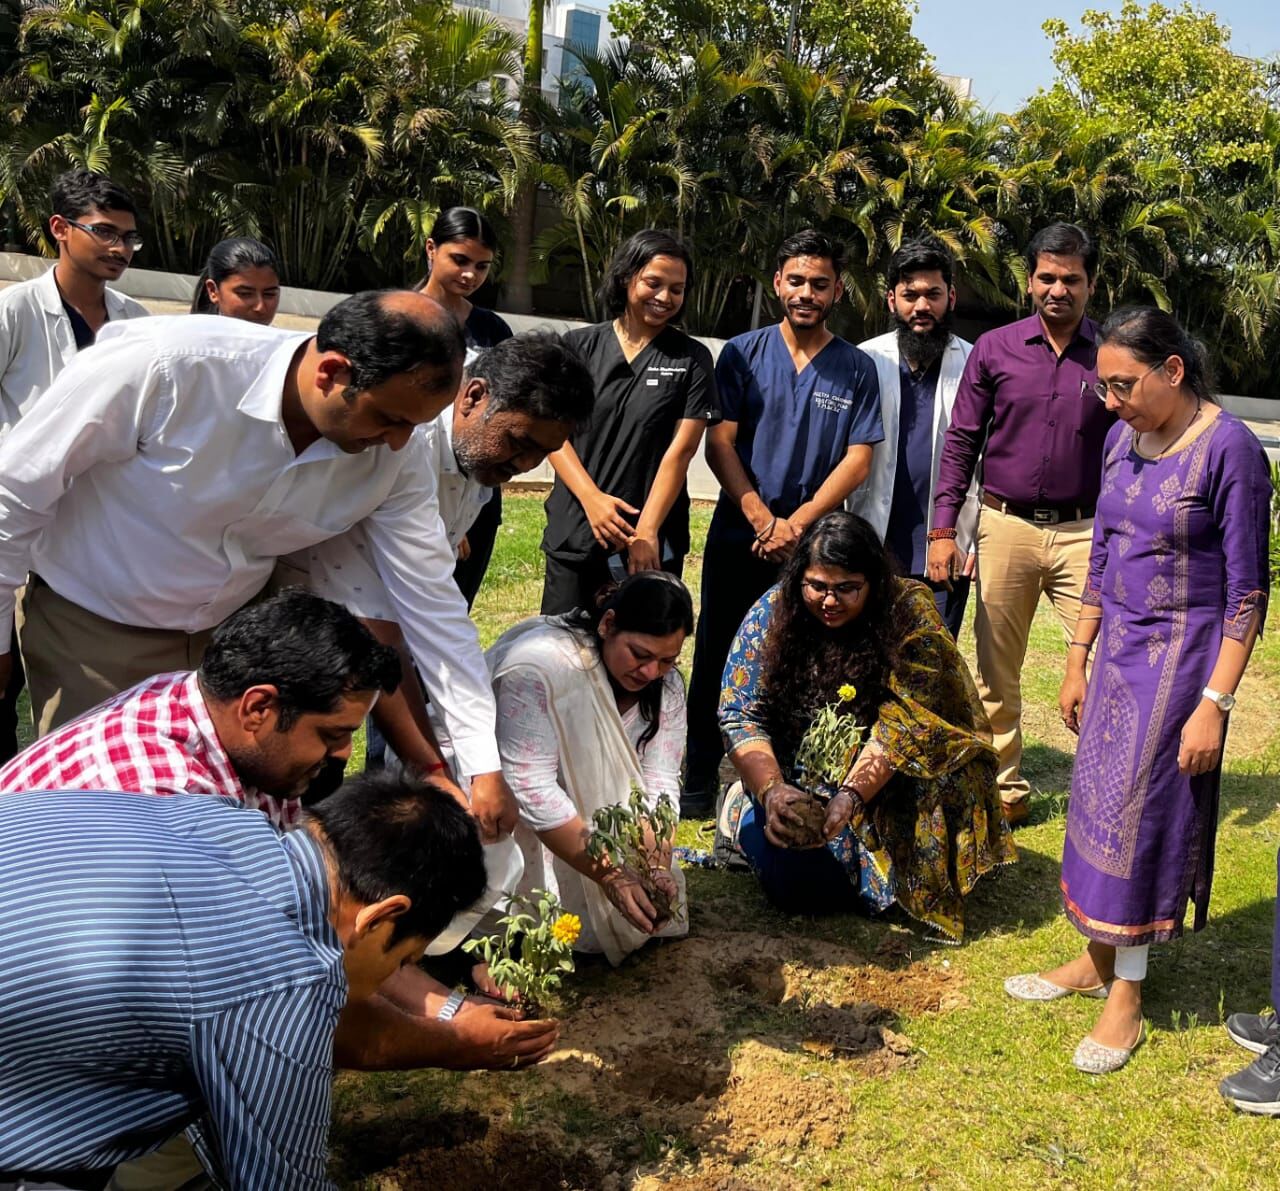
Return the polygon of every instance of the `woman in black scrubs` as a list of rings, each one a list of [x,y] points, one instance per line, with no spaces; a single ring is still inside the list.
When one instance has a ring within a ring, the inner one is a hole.
[[[449,310],[462,325],[468,348],[479,352],[513,336],[510,326],[496,313],[471,304],[470,298],[488,279],[498,242],[492,226],[484,216],[470,207],[451,207],[440,213],[425,244],[429,272],[417,288]],[[500,489],[495,489],[460,545],[454,580],[471,607],[490,561],[501,517],[502,499]]]
[[[712,358],[706,347],[674,328],[694,271],[690,251],[671,233],[648,229],[631,237],[617,252],[602,283],[598,301],[611,320],[569,332],[565,337],[589,365],[596,383],[596,406],[592,421],[549,458],[558,478],[546,503],[547,526],[541,548],[547,556],[542,614],[559,614],[577,607],[590,607],[598,591],[613,578],[643,570],[663,569],[679,576],[689,545],[687,471],[708,423],[719,419]]]

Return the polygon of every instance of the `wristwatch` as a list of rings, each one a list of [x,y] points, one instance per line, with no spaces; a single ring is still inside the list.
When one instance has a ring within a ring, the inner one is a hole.
[[[453,1019],[465,1000],[466,994],[460,989],[454,989],[436,1015],[436,1020],[446,1022]]]
[[[1219,692],[1206,686],[1202,693],[1203,697],[1213,702],[1218,709],[1225,713],[1229,712],[1236,706],[1237,698],[1233,693]]]

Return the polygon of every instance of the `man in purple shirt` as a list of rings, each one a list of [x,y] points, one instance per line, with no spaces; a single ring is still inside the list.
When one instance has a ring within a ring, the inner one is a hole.
[[[955,525],[980,456],[984,454],[982,510],[977,535],[977,606],[975,622],[978,685],[1000,755],[999,781],[1005,817],[1012,825],[1027,819],[1030,787],[1019,771],[1022,753],[1020,676],[1032,622],[1041,593],[1048,595],[1070,641],[1077,617],[1087,569],[1105,438],[1113,420],[1091,390],[1096,380],[1096,324],[1084,314],[1095,285],[1098,251],[1091,237],[1075,224],[1055,223],[1037,233],[1026,252],[1033,316],[980,336],[969,358],[957,394],[940,464],[928,556],[928,578],[937,583],[957,575],[964,564],[956,545]]]

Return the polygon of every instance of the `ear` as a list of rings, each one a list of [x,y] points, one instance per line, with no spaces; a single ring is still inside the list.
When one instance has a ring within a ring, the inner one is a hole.
[[[337,351],[326,351],[321,353],[316,365],[315,379],[316,385],[323,396],[328,396],[336,392],[341,393],[350,385],[352,372],[349,358]]]
[[[215,306],[218,305],[218,287],[212,278],[206,278],[205,283],[206,294],[209,299]]]
[[[598,634],[603,639],[613,635],[615,631],[615,623],[616,619],[614,610],[611,608],[605,612],[600,621],[598,627]]]
[[[1184,359],[1177,355],[1171,355],[1164,363],[1164,370],[1169,383],[1173,387],[1178,387],[1184,380],[1186,372]]]
[[[954,285],[949,287],[948,307],[948,311],[955,311],[957,300],[957,293]]]
[[[842,277],[837,275],[835,282],[833,304],[838,304],[842,298],[844,293],[844,285]]]
[[[356,913],[353,925],[356,937],[363,937],[373,934],[382,924],[391,924],[411,908],[412,902],[408,895],[396,894],[380,901],[362,906]]]
[[[896,296],[895,288],[889,288],[886,292],[886,298],[889,311],[895,314],[897,313]]]
[[[780,291],[782,284],[782,274],[780,269],[775,274],[773,281],[773,285],[775,296],[780,296]]]
[[[64,216],[57,214],[50,216],[48,223],[50,233],[56,242],[62,243],[69,238],[70,228]]]
[[[489,394],[487,379],[479,378],[465,378],[455,402],[455,412],[464,418],[483,413]]]
[[[251,687],[242,694],[236,705],[237,716],[241,727],[246,733],[255,735],[267,728],[274,728],[279,716],[278,697],[278,689],[269,683]]]

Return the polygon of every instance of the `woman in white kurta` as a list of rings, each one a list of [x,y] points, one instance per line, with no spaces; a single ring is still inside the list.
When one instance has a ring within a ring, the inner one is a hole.
[[[577,949],[602,952],[615,964],[654,935],[666,937],[687,932],[683,875],[671,861],[669,845],[659,850],[652,881],[669,894],[675,909],[670,920],[660,919],[635,872],[587,855],[592,816],[598,808],[628,801],[633,784],[642,789],[651,811],[663,794],[677,803],[686,725],[684,684],[674,664],[693,625],[692,601],[683,583],[662,571],[643,571],[629,577],[592,610],[559,617],[536,617],[511,628],[488,653],[498,710],[498,744],[505,776],[519,803],[520,821],[515,833],[526,863],[520,892],[543,888],[556,893],[567,911],[580,915],[583,926]]]

